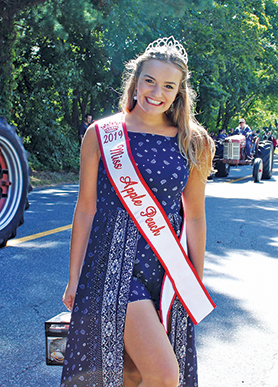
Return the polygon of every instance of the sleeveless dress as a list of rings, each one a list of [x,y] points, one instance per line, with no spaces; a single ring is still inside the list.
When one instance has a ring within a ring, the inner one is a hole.
[[[159,307],[160,292],[164,271],[159,261],[123,207],[108,178],[101,158],[99,164],[97,191],[97,208],[74,304],[68,338],[61,383],[61,387],[123,387],[123,355],[124,351],[123,336],[127,303],[143,299],[151,299],[158,311]],[[188,163],[180,154],[176,137],[167,137],[149,133],[140,133],[128,132],[131,150],[136,163],[143,177],[162,206],[178,236],[181,230],[180,199],[189,175]],[[197,386],[197,362],[195,346],[194,326],[177,297],[172,308],[170,340],[175,352],[180,368],[180,386]]]

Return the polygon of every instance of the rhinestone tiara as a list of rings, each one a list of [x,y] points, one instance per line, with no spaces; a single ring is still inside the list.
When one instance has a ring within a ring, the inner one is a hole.
[[[157,49],[161,48],[165,50],[169,49],[177,51],[184,59],[186,64],[188,63],[188,55],[185,49],[181,43],[176,40],[173,36],[168,37],[160,38],[159,38],[148,45],[145,51],[146,52],[153,50],[157,50]]]

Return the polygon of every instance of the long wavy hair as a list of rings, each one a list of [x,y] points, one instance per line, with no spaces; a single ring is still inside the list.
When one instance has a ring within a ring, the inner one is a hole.
[[[182,73],[182,78],[177,95],[170,109],[165,113],[173,126],[177,127],[178,131],[178,141],[181,154],[189,160],[190,170],[195,166],[205,180],[210,173],[212,168],[212,161],[215,150],[214,143],[206,131],[196,120],[193,113],[193,104],[195,97],[195,93],[190,86],[189,81],[190,76],[185,57],[173,46],[164,46],[162,47],[155,47],[149,48],[141,55],[126,64],[123,76],[123,92],[120,101],[120,106],[123,111],[128,113],[132,111],[137,103],[134,99],[136,92],[138,80],[143,67],[144,63],[152,59],[158,60],[175,65]]]

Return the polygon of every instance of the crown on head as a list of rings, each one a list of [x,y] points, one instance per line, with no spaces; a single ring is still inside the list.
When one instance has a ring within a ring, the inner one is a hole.
[[[156,50],[160,48],[164,49],[165,51],[168,49],[177,51],[184,59],[186,64],[188,63],[188,55],[185,49],[182,44],[177,41],[173,36],[168,37],[160,38],[156,40],[148,45],[145,51],[146,52],[153,50],[153,49]]]

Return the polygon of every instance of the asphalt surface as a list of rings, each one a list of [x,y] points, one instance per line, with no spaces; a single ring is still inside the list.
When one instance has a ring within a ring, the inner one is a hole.
[[[0,270],[1,276],[0,291],[1,297],[0,306],[0,356],[2,360],[0,370],[0,386],[7,387],[58,387],[62,368],[58,366],[46,366],[45,357],[44,322],[59,313],[66,310],[62,303],[61,298],[67,281],[70,229],[29,241],[13,246],[8,246],[0,251]],[[74,206],[76,201],[78,189],[77,184],[58,187],[31,192],[29,196],[30,208],[25,214],[25,223],[18,229],[17,238],[20,238],[71,224]]]
[[[197,328],[199,364],[199,377],[200,387],[278,387],[278,314],[277,303],[278,287],[277,283],[278,263],[278,162],[275,158],[273,178],[254,184],[251,177],[252,170],[250,166],[231,170],[229,178],[207,183],[207,220],[208,226],[207,247],[204,282],[209,288],[217,306],[214,312],[203,321]],[[239,180],[243,175],[249,177]]]
[[[277,295],[278,251],[278,161],[276,157],[274,174],[271,180],[255,184],[251,178],[251,167],[232,168],[229,178],[209,181],[207,185],[207,221],[208,225],[207,246],[204,281],[217,305],[215,311],[196,327],[199,367],[199,387],[278,387],[278,318]],[[1,360],[0,375],[0,387],[58,387],[61,373],[61,367],[46,366],[45,359],[44,322],[51,317],[65,310],[61,298],[67,279],[70,230],[59,231],[60,228],[71,224],[78,188],[77,184],[32,191],[29,196],[30,208],[25,214],[25,224],[18,229],[17,237],[4,249],[0,250],[0,271],[1,275],[0,290],[0,356]],[[49,235],[35,235],[49,230],[57,230]],[[31,236],[30,240],[24,242],[21,238]],[[22,243],[15,244],[17,240]]]

